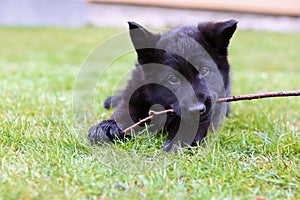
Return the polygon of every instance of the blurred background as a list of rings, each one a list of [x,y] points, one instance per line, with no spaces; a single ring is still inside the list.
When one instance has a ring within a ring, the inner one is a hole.
[[[0,25],[43,26],[53,26],[76,27],[89,25],[103,27],[127,27],[127,21],[131,20],[136,21],[146,26],[158,27],[194,24],[204,21],[224,20],[234,18],[239,20],[239,28],[244,29],[251,29],[262,30],[300,32],[300,0],[253,0],[249,1],[231,0],[213,0],[215,1],[207,0],[0,0]]]

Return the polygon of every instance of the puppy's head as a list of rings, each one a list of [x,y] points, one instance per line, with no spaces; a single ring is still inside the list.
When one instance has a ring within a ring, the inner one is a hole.
[[[131,39],[137,53],[138,61],[138,66],[144,73],[144,78],[153,82],[152,89],[154,95],[160,95],[158,99],[163,106],[173,108],[178,116],[184,117],[185,120],[191,122],[196,119],[201,121],[209,118],[217,98],[226,96],[226,89],[229,84],[229,65],[227,59],[227,49],[230,40],[236,28],[237,21],[232,20],[222,22],[197,24],[199,26],[188,26],[168,31],[162,34],[154,34],[138,24],[134,22],[129,22],[130,33]],[[169,92],[161,92],[163,87]]]

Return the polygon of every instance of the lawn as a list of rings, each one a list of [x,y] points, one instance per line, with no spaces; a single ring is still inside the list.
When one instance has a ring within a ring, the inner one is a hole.
[[[210,134],[204,145],[196,149],[182,149],[175,153],[162,152],[163,136],[152,136],[148,133],[136,135],[132,140],[99,147],[91,145],[87,139],[87,128],[98,120],[108,117],[112,112],[103,109],[101,105],[106,96],[111,94],[113,88],[124,72],[134,66],[135,53],[122,56],[111,64],[120,67],[115,67],[113,73],[106,73],[97,87],[104,94],[94,100],[98,103],[92,117],[87,117],[79,121],[73,108],[73,92],[77,76],[84,62],[92,50],[108,38],[125,30],[86,27],[78,29],[44,28],[0,27],[0,146],[0,199],[222,199],[300,199],[300,97],[281,98],[232,103],[232,112],[230,118],[226,119],[222,128],[214,134]],[[232,67],[232,90],[234,95],[269,91],[292,90],[300,89],[300,34],[249,31],[238,31],[233,38],[230,49],[230,60]],[[126,46],[129,42],[125,41],[119,46]],[[102,58],[106,55],[99,55],[100,66]],[[89,116],[89,113],[81,113],[81,116]],[[107,49],[108,54],[115,49]],[[106,86],[111,88],[103,91]]]

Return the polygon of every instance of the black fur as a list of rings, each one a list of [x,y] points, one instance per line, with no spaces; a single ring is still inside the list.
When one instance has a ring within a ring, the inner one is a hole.
[[[196,125],[196,133],[191,140],[182,139],[187,143],[194,145],[202,140],[207,134],[209,127],[212,129],[217,129],[224,113],[228,113],[229,108],[227,104],[216,104],[216,99],[222,97],[230,95],[230,69],[227,58],[229,41],[236,29],[237,21],[233,20],[222,22],[215,22],[201,23],[194,27],[190,26],[182,27],[166,32],[161,35],[151,33],[141,26],[133,22],[129,22],[130,34],[132,42],[136,50],[138,59],[138,63],[125,89],[117,96],[108,98],[105,102],[105,108],[116,107],[111,119],[102,121],[90,128],[88,136],[91,141],[95,143],[110,141],[116,138],[122,138],[121,131],[125,128],[142,119],[148,116],[148,111],[153,105],[158,104],[162,106],[162,109],[174,109],[175,113],[166,115],[166,121],[163,126],[168,133],[168,139],[164,146],[164,150],[171,150],[175,144],[174,140],[179,129],[187,134],[193,130],[188,128]],[[128,112],[132,121],[128,120]],[[197,46],[200,44],[203,49]]]

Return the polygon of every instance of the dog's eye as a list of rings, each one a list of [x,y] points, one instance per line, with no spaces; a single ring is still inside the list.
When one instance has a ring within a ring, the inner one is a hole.
[[[168,81],[172,84],[175,84],[179,82],[179,80],[175,75],[171,75],[168,77]]]
[[[201,68],[199,72],[202,76],[204,76],[208,74],[209,73],[209,69],[204,67],[205,68]]]

